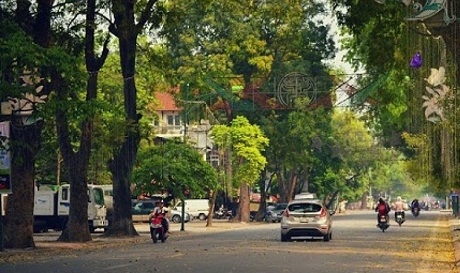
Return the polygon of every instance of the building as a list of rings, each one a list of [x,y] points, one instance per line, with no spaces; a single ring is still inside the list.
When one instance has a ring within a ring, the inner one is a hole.
[[[201,120],[197,122],[189,124],[185,124],[182,113],[183,109],[176,105],[174,97],[171,93],[163,92],[156,92],[155,96],[158,103],[158,105],[155,109],[157,117],[152,123],[154,129],[156,134],[156,140],[159,142],[169,139],[176,138],[184,139],[185,136],[187,141],[193,146],[203,155],[204,159],[210,162],[212,157],[208,155],[212,152],[214,145],[208,134],[212,126],[208,120]]]

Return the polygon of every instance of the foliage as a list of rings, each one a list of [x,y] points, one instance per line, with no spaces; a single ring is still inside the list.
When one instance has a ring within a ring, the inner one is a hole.
[[[457,183],[458,179],[456,150],[457,139],[456,114],[452,109],[448,109],[448,118],[441,124],[433,124],[427,123],[423,113],[423,97],[429,89],[426,89],[426,79],[430,73],[430,69],[448,65],[446,71],[450,71],[447,77],[452,86],[457,85],[459,73],[455,67],[459,59],[457,43],[451,39],[451,33],[458,31],[454,24],[442,26],[433,23],[431,18],[418,23],[405,20],[413,14],[413,10],[404,7],[400,1],[385,1],[384,5],[371,1],[359,0],[355,1],[339,0],[331,2],[342,27],[352,35],[343,43],[348,52],[348,59],[356,65],[361,64],[369,74],[359,83],[364,87],[359,93],[365,93],[368,119],[369,123],[373,123],[377,134],[386,147],[396,147],[410,157],[405,163],[415,179],[423,185],[430,184],[430,188],[447,192]],[[406,136],[426,134],[427,146],[431,147],[430,152],[419,150],[416,154],[401,135],[406,132]],[[422,54],[423,65],[417,69],[409,66],[412,56],[417,52]],[[449,7],[450,11],[458,14],[459,10],[454,7]],[[457,98],[452,97],[453,102]],[[420,176],[425,176],[422,180]]]
[[[233,0],[224,2],[215,0],[203,2],[194,0],[186,2],[180,1],[169,1],[168,6],[168,15],[161,34],[165,39],[175,73],[174,81],[181,84],[187,84],[195,98],[213,104],[219,100],[228,101],[234,110],[239,106],[250,111],[234,113],[232,117],[251,114],[257,106],[242,99],[241,91],[234,92],[235,98],[229,98],[231,87],[236,85],[244,87],[252,81],[259,87],[272,76],[276,67],[281,67],[286,63],[293,62],[297,66],[302,66],[302,72],[318,75],[320,71],[324,71],[321,59],[334,57],[334,43],[329,34],[329,27],[315,16],[325,11],[321,2],[301,1],[242,2]],[[221,92],[216,85],[225,90]],[[209,84],[211,78],[214,84]],[[274,92],[269,87],[268,92]]]
[[[165,191],[180,199],[193,197],[195,198],[205,196],[217,186],[217,173],[203,158],[201,154],[189,145],[175,141],[168,141],[162,144],[146,148],[140,149],[137,158],[135,166],[133,171],[132,180],[136,186],[137,193],[157,193]]]
[[[238,116],[232,121],[230,126],[224,125],[215,125],[211,132],[211,137],[220,148],[221,149],[232,149],[232,164],[234,172],[233,177],[233,182],[235,186],[239,186],[242,183],[246,183],[250,185],[254,184],[260,177],[260,173],[266,165],[266,159],[262,153],[269,142],[268,138],[265,137],[263,131],[258,127],[260,126],[250,124],[248,120],[242,116]]]

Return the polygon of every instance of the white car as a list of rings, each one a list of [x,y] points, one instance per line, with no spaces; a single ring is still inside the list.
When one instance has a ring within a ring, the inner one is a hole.
[[[173,209],[170,209],[168,212],[169,218],[171,222],[176,223],[181,223],[182,219],[182,216],[181,211]],[[186,223],[190,221],[191,217],[189,213],[185,213],[185,217],[184,222]]]
[[[292,237],[322,237],[324,241],[329,241],[332,237],[332,216],[335,211],[329,211],[322,201],[317,199],[298,199],[290,202],[287,206],[283,214],[281,221],[281,242],[290,241]]]

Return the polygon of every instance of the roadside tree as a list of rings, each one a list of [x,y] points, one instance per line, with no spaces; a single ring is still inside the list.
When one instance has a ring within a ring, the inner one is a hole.
[[[234,186],[239,187],[239,201],[238,212],[235,218],[237,221],[248,222],[250,214],[250,202],[249,195],[250,187],[260,178],[262,170],[266,167],[266,159],[263,152],[270,142],[265,136],[259,126],[250,124],[248,120],[242,116],[238,116],[232,121],[230,126],[222,125],[215,125],[212,130],[211,135],[216,144],[222,149],[227,149],[231,151],[231,161],[233,172],[232,181]]]
[[[131,215],[131,201],[130,180],[141,136],[140,135],[139,121],[142,115],[138,111],[138,107],[137,103],[138,97],[137,89],[135,81],[136,77],[136,67],[137,47],[138,37],[147,25],[153,28],[158,27],[161,22],[163,11],[162,3],[156,0],[150,0],[142,3],[122,0],[113,0],[111,10],[115,20],[113,24],[110,24],[109,30],[118,40],[118,46],[120,58],[121,73],[123,77],[123,89],[124,99],[125,121],[123,128],[125,138],[121,145],[114,151],[113,158],[108,165],[113,177],[114,203],[114,213],[113,222],[110,229],[106,233],[110,236],[115,236],[136,235],[137,233],[134,228]]]
[[[216,188],[217,182],[217,172],[211,165],[204,160],[203,155],[191,146],[178,140],[169,140],[165,142],[154,146],[140,148],[133,171],[132,180],[135,186],[136,193],[148,193],[152,194],[159,193],[167,193],[173,198],[182,200],[186,198],[208,196]]]

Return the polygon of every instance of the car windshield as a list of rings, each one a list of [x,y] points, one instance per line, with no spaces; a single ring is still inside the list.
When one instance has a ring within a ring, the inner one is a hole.
[[[294,204],[291,204],[288,209],[289,209],[290,212],[307,213],[313,212],[317,212],[321,211],[322,207],[321,205],[313,203],[298,203]]]
[[[275,208],[275,210],[285,210],[287,206],[287,204],[278,204]]]

